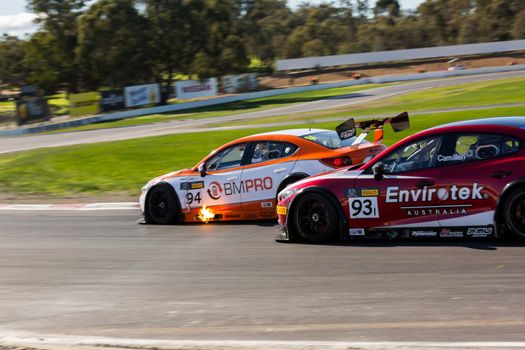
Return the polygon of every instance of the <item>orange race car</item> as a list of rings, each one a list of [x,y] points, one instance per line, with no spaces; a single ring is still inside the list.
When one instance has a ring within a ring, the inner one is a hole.
[[[150,181],[143,187],[140,199],[141,207],[146,223],[159,224],[167,224],[175,222],[199,222],[277,218],[275,207],[277,194],[288,185],[305,177],[342,167],[365,162],[387,148],[381,142],[383,135],[383,124],[390,123],[394,120],[405,120],[408,128],[408,115],[405,113],[397,117],[357,123],[351,119],[337,127],[337,131],[318,129],[296,129],[270,132],[244,137],[226,144],[214,151],[192,168],[176,171],[156,178]],[[375,129],[373,142],[366,141],[365,138],[371,129]],[[356,136],[356,126],[364,130],[360,135]]]

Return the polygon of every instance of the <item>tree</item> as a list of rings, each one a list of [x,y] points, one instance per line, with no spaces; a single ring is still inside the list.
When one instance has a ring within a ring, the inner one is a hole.
[[[206,40],[204,44],[195,56],[195,60],[192,66],[192,71],[201,78],[216,77],[230,73],[239,73],[245,70],[249,62],[244,44],[241,39],[240,35],[235,31],[237,18],[237,9],[235,1],[230,0],[208,1],[205,14],[206,24],[205,28]]]
[[[158,82],[164,82],[168,89],[172,84],[175,73],[191,74],[194,60],[198,52],[204,48],[207,39],[206,4],[205,0],[144,0],[146,14],[153,37],[155,56],[152,63]]]
[[[62,87],[64,66],[63,56],[55,37],[46,31],[40,31],[32,35],[29,41],[25,43],[25,55],[22,61],[22,65],[27,71],[27,83],[39,86],[48,94],[55,92]]]
[[[266,65],[270,65],[276,57],[283,56],[283,51],[287,37],[291,34],[291,10],[286,6],[286,2],[282,0],[261,0],[259,1],[248,1],[242,2],[239,13],[242,15],[239,24],[242,29],[242,39],[246,46],[248,54],[258,57]]]
[[[79,19],[79,42],[77,50],[77,60],[84,86],[90,89],[96,89],[104,84],[114,87],[122,87],[130,84],[148,82],[152,75],[150,57],[154,48],[149,45],[154,38],[149,35],[150,31],[146,20],[135,8],[132,0],[100,0],[88,9]]]
[[[383,15],[387,13],[389,17],[398,17],[400,14],[400,6],[398,0],[378,0],[376,3],[373,11],[375,16]]]
[[[58,54],[61,62],[60,66],[62,67],[59,80],[67,84],[68,91],[77,91],[77,68],[75,64],[75,51],[77,44],[77,20],[85,5],[86,0],[28,0],[28,10],[41,15],[37,18],[37,22],[42,24],[44,30],[54,38],[54,43],[58,49]]]
[[[15,86],[24,84],[27,79],[27,71],[25,66],[21,64],[25,56],[25,42],[16,37],[5,34],[0,39],[0,82],[4,84]]]
[[[513,26],[512,28],[512,32],[514,39],[525,39],[525,9],[524,9],[517,14],[514,20]]]

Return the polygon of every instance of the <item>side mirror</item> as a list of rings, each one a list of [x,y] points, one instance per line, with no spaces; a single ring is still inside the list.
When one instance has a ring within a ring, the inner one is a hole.
[[[384,177],[384,175],[386,171],[386,165],[383,163],[381,162],[377,162],[372,168],[372,169],[374,176],[374,180],[379,181],[381,181]]]
[[[205,177],[207,173],[206,172],[206,163],[203,163],[199,164],[199,165],[197,169],[199,172],[201,177]]]

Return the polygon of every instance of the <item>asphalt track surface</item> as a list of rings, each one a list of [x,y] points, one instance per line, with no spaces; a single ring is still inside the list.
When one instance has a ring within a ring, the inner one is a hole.
[[[217,130],[217,128],[202,128],[213,123],[222,123],[276,116],[294,114],[335,108],[353,105],[359,105],[394,96],[413,92],[424,89],[474,82],[521,76],[525,76],[525,71],[513,71],[515,72],[496,73],[420,81],[376,88],[337,97],[260,111],[227,116],[201,119],[178,120],[170,122],[106,129],[55,134],[9,137],[0,137],[0,154],[46,147],[52,147],[99,142],[129,139],[170,134]],[[392,111],[396,113],[400,111]]]
[[[525,245],[519,242],[487,240],[467,241],[373,241],[326,245],[285,244],[273,242],[276,227],[272,222],[159,226],[140,225],[135,222],[140,213],[135,210],[115,211],[59,211],[33,212],[0,211],[0,349],[7,336],[34,334],[42,342],[50,335],[72,337],[71,343],[91,337],[106,337],[113,340],[97,340],[98,344],[117,343],[116,338],[135,339],[133,344],[145,346],[155,340],[232,341],[255,345],[265,341],[284,342],[295,341],[312,350],[317,342],[352,342],[342,348],[377,349],[358,343],[385,342],[381,349],[405,349],[398,342],[435,342],[439,344],[478,342],[485,345],[524,341],[525,311],[523,302],[525,293]],[[468,348],[485,348],[481,345]],[[268,344],[259,348],[271,348]]]

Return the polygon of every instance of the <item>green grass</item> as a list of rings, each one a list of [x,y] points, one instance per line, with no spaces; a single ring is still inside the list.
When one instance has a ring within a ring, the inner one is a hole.
[[[115,193],[137,196],[142,185],[151,178],[167,172],[195,165],[201,159],[212,150],[229,141],[247,135],[259,132],[281,129],[281,127],[262,128],[222,132],[212,132],[151,137],[140,139],[35,150],[5,155],[0,158],[0,193],[11,193],[24,195],[35,194],[57,197],[64,197],[80,195],[97,195]],[[424,129],[449,122],[493,115],[516,114],[508,109],[494,109],[489,112],[481,111],[471,114],[452,112],[418,116],[411,119],[411,129],[396,134],[387,126],[384,143],[390,145],[396,141]],[[320,128],[333,129],[339,122],[329,122],[314,125]],[[295,127],[310,126],[302,124]]]

